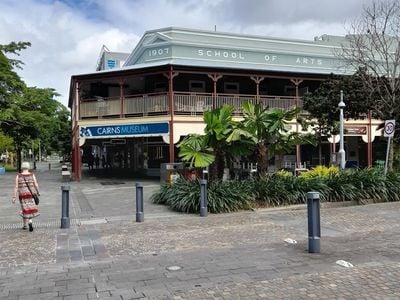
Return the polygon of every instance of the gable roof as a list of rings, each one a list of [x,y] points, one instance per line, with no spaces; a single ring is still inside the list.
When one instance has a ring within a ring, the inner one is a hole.
[[[277,38],[270,37],[188,29],[172,27],[146,31],[143,36],[127,59],[123,67],[133,68],[138,65],[142,67],[159,63],[160,65],[173,64],[189,66],[206,67],[210,66],[223,68],[248,69],[325,74],[334,73],[348,73],[343,63],[335,56],[334,52],[339,49],[345,41],[345,37],[325,35],[312,41]]]

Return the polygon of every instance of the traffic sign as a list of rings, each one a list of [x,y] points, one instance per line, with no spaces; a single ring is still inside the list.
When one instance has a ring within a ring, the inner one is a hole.
[[[384,137],[392,137],[394,136],[395,126],[395,120],[387,120],[385,121],[384,132]]]

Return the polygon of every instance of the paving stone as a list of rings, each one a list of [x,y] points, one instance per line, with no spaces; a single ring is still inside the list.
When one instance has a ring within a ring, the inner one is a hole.
[[[400,203],[388,203],[337,208],[322,208],[321,213],[321,254],[308,254],[307,249],[307,214],[305,207],[298,209],[272,209],[216,215],[210,214],[207,218],[170,212],[164,207],[152,204],[146,191],[146,220],[142,223],[134,222],[134,213],[126,209],[133,206],[133,199],[127,199],[126,194],[134,195],[134,181],[129,182],[126,188],[120,190],[111,186],[101,186],[94,178],[80,183],[71,182],[71,206],[74,220],[83,219],[88,220],[107,219],[107,223],[81,226],[76,222],[67,230],[59,229],[59,219],[55,220],[54,216],[59,215],[59,177],[43,171],[37,174],[43,193],[41,222],[36,222],[35,239],[19,230],[0,228],[0,298],[15,299],[38,299],[52,296],[56,299],[127,299],[279,299],[399,299],[400,224],[399,219]],[[355,264],[353,269],[346,269],[334,264],[340,258]],[[6,175],[0,182],[0,190],[4,190],[16,178]],[[11,208],[4,208],[0,213],[0,223],[4,222],[6,214],[11,214]],[[176,265],[182,267],[181,271],[171,273],[166,267]],[[33,248],[38,255],[27,255],[26,244]],[[296,240],[297,244],[288,244],[283,241],[289,237]],[[15,214],[15,227],[21,222]]]

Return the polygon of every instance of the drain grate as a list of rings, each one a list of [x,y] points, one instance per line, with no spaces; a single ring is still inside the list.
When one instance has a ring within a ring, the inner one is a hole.
[[[125,184],[125,182],[115,181],[108,181],[106,182],[100,182],[101,185],[120,185]]]
[[[38,221],[34,221],[33,223],[35,228],[56,229],[60,228],[60,220],[51,220],[49,221],[42,222]],[[22,227],[22,221],[18,223],[17,223],[0,224],[0,230],[20,230]],[[70,219],[70,224],[73,225],[80,225],[80,220],[78,219]]]

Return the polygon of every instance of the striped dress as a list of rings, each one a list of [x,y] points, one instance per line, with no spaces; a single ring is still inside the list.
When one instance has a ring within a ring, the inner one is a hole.
[[[40,214],[37,206],[35,203],[31,193],[28,188],[27,183],[34,194],[36,191],[34,184],[33,174],[18,174],[18,193],[21,206],[21,210],[20,215],[25,219],[30,219],[36,217]],[[26,179],[26,184],[25,182]]]

